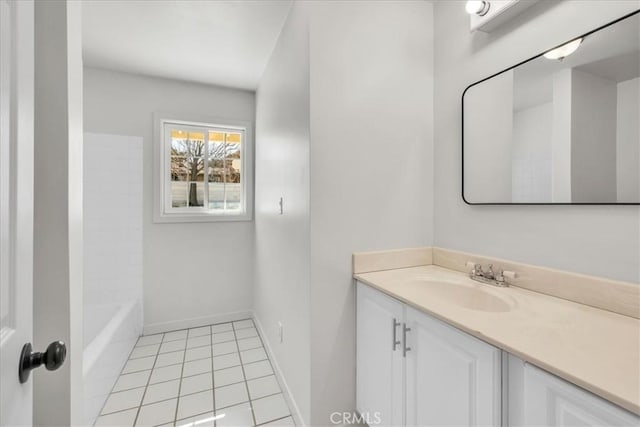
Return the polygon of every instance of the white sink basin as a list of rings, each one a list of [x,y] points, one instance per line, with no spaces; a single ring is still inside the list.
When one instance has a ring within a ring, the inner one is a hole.
[[[507,312],[512,310],[515,306],[515,302],[509,297],[505,295],[499,295],[500,289],[486,288],[492,285],[474,284],[468,284],[463,282],[451,281],[435,281],[431,278],[430,280],[425,280],[418,282],[413,282],[407,285],[413,287],[418,292],[428,292],[431,299],[442,299],[447,303],[460,306],[471,310],[489,312]]]

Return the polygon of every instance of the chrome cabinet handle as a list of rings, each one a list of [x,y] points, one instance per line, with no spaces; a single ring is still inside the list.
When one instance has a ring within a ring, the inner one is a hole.
[[[407,351],[411,351],[411,347],[407,347],[407,332],[411,331],[411,328],[406,326],[406,323],[403,323],[403,357],[406,357]]]
[[[401,323],[395,318],[393,318],[393,338],[392,347],[393,351],[397,351],[396,350],[397,345],[401,344],[401,340],[397,340],[397,328]]]

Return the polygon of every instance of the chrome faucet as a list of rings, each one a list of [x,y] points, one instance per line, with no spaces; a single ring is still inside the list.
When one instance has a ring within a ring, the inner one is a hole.
[[[509,286],[509,283],[504,279],[507,277],[512,279],[516,278],[516,273],[511,271],[505,271],[501,269],[496,273],[494,272],[492,264],[489,264],[487,270],[483,271],[482,265],[469,261],[465,265],[471,269],[469,276],[470,278],[479,282],[496,286],[505,287]]]

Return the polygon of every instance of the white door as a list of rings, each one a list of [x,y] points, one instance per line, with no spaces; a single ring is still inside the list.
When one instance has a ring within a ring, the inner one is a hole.
[[[410,330],[407,334],[406,346],[410,347],[406,357],[406,426],[499,426],[501,422],[501,350],[407,306],[405,319]]]
[[[404,304],[358,282],[357,289],[357,410],[364,418],[364,422],[370,425],[393,426],[403,426],[404,405],[403,388],[403,361],[401,340]]]
[[[32,340],[33,206],[33,66],[34,6],[31,0],[0,0],[0,227],[0,318],[0,426],[32,425],[32,381],[20,384],[18,374],[19,358],[23,345]]]
[[[524,364],[524,397],[522,401],[524,405],[524,419],[522,425],[527,426],[571,427],[576,426],[586,427],[617,426],[640,426],[640,418],[613,404],[563,380],[537,368],[529,364]]]

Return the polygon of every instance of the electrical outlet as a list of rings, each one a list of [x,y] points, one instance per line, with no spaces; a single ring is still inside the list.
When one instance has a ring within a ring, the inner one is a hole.
[[[283,325],[281,321],[279,321],[278,324],[278,334],[279,342],[282,343],[283,341]]]

